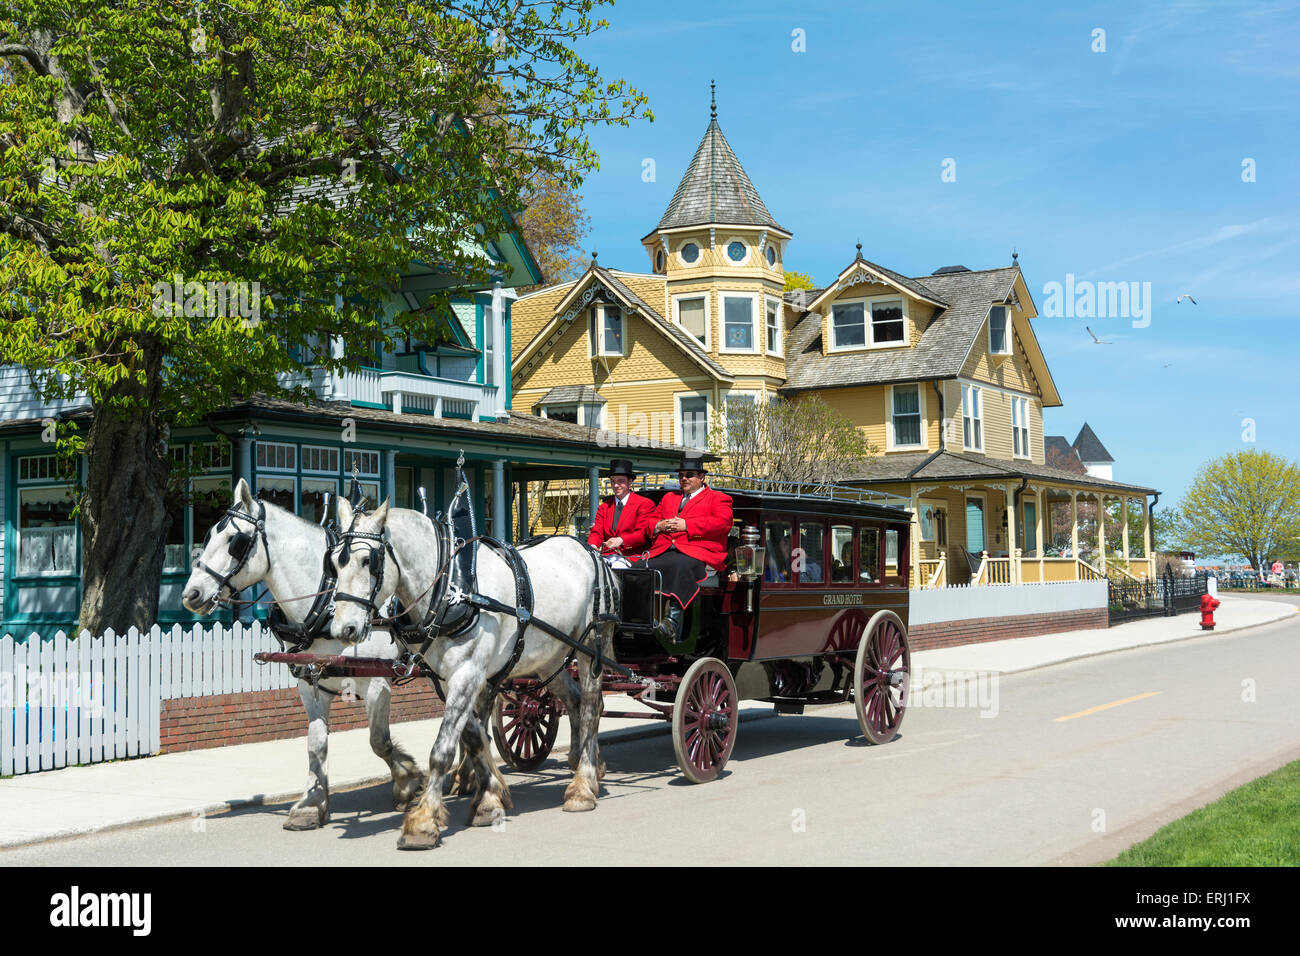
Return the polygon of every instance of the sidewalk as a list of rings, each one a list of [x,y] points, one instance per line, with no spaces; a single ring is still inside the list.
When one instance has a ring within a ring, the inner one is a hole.
[[[300,797],[306,778],[306,750],[302,737],[27,774],[0,781],[0,848],[159,820],[220,812],[242,806],[291,802]],[[1187,614],[1174,618],[1157,618],[1125,624],[1108,630],[1084,630],[919,652],[912,656],[913,669],[1016,672],[1135,647],[1201,637],[1198,614]],[[366,728],[330,734],[328,768],[332,791],[382,783],[389,779],[385,766],[370,751]],[[1291,604],[1222,595],[1216,635],[1289,618],[1300,612]],[[394,738],[423,763],[441,722],[430,720],[392,725]],[[666,722],[608,718],[602,722],[601,741],[606,743],[668,733]],[[741,720],[762,719],[772,715],[772,705],[750,701],[741,706]],[[561,727],[554,753],[568,751],[567,720]],[[615,709],[635,709],[638,705],[619,701]]]

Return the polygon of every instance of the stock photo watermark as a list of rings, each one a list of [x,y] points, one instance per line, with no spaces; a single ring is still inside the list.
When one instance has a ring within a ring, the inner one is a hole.
[[[990,671],[940,670],[917,667],[908,675],[904,675],[900,704],[909,708],[978,709],[981,718],[995,718],[999,712],[999,691],[1000,673]]]
[[[105,710],[102,698],[105,676],[103,671],[71,671],[51,674],[28,673],[21,685],[15,672],[0,673],[0,707],[14,707],[23,705],[83,711],[87,717],[96,718],[104,716]]]
[[[155,317],[220,318],[240,318],[247,329],[260,325],[261,289],[259,281],[247,282],[242,280],[220,281],[187,281],[178,273],[170,282],[160,281],[154,283],[151,289],[153,295],[152,312]]]
[[[1078,280],[1073,273],[1067,273],[1064,283],[1048,282],[1043,285],[1044,302],[1042,316],[1049,318],[1080,318],[1093,319],[1116,318],[1132,319],[1132,328],[1146,328],[1151,324],[1152,308],[1151,283],[1134,281],[1104,281]]]

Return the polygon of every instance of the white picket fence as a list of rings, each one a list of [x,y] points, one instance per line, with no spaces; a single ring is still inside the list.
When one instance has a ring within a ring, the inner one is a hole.
[[[6,634],[0,641],[0,777],[158,753],[162,700],[289,688],[297,684],[283,665],[260,666],[252,659],[255,652],[279,649],[273,637],[258,622],[246,627],[238,622],[232,626],[198,624],[185,631],[179,623],[166,631],[156,625],[144,634],[133,628],[120,635],[110,631],[97,638],[85,631],[76,639],[59,632],[49,641],[33,635],[23,643]]]

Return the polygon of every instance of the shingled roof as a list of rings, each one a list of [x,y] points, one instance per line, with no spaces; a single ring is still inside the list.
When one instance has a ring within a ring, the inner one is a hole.
[[[714,223],[774,228],[788,235],[789,231],[775,221],[722,132],[714,115],[658,226],[656,231]]]
[[[867,484],[906,481],[977,479],[1002,483],[1025,476],[1062,483],[1131,492],[1156,493],[1154,489],[1117,482],[1029,461],[1012,461],[985,456],[942,451],[884,455],[868,459],[855,472],[845,474],[841,480]]]
[[[926,276],[921,279],[907,279],[894,273],[889,274],[906,283],[920,285],[929,297],[949,304],[947,308],[937,308],[913,347],[903,350],[861,351],[829,353],[821,339],[822,317],[817,313],[806,313],[793,324],[786,345],[788,380],[782,392],[867,384],[877,384],[957,377],[992,304],[1006,299],[1019,272],[1017,267]]]
[[[1081,429],[1072,446],[1081,461],[1089,463],[1099,463],[1114,462],[1113,458],[1102,444],[1089,425],[1085,422]]]

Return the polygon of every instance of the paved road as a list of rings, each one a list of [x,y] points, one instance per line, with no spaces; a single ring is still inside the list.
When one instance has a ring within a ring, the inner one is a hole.
[[[293,834],[279,829],[288,807],[259,808],[0,851],[0,865],[377,864],[408,866],[543,863],[708,865],[717,863],[974,864],[1083,864],[1109,858],[1172,819],[1300,755],[1299,620],[1275,625],[1176,644],[1153,646],[957,687],[985,694],[982,711],[978,693],[945,699],[919,675],[900,737],[886,747],[863,746],[851,705],[744,724],[726,775],[712,784],[693,786],[680,779],[667,736],[607,747],[609,769],[601,804],[593,814],[565,814],[558,809],[567,777],[556,760],[535,774],[510,775],[517,810],[501,830],[466,828],[464,799],[452,801],[453,820],[441,850],[405,854],[394,849],[400,818],[385,809],[386,786],[335,794],[332,822],[322,831]]]

